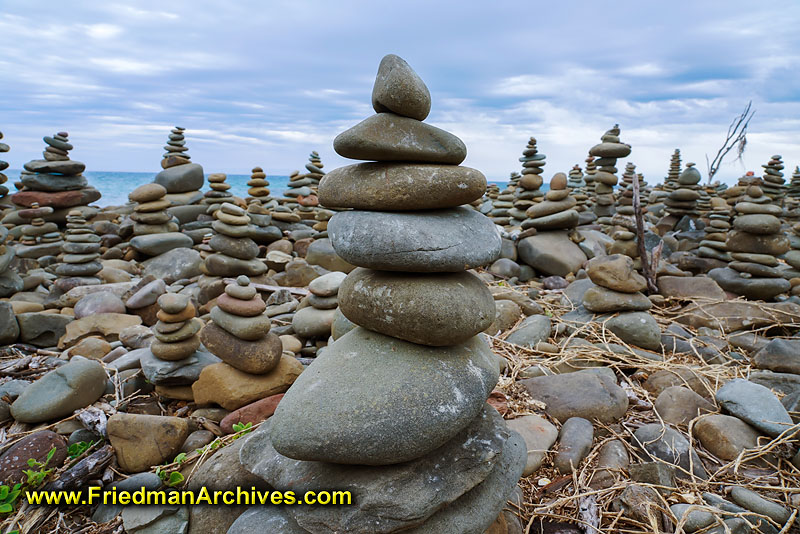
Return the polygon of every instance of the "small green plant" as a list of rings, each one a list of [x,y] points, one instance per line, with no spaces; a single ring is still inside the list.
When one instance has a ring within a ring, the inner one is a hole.
[[[22,483],[18,483],[11,487],[4,485],[0,486],[0,514],[7,514],[12,513],[15,509],[15,503],[21,492]]]
[[[156,475],[169,487],[177,486],[183,482],[185,478],[179,471],[172,471],[170,472],[162,470],[160,467],[156,469]],[[175,464],[181,464],[187,459],[187,453],[182,452],[175,457],[172,463]]]
[[[88,442],[83,441],[71,444],[68,448],[68,454],[70,458],[74,459],[80,456],[92,447],[97,441],[93,440]]]
[[[252,426],[253,426],[252,422],[243,423],[239,422],[232,425],[232,429],[233,429],[235,433],[240,433],[243,435],[252,431]]]
[[[23,470],[23,472],[27,477],[26,484],[32,487],[38,487],[50,473],[54,472],[54,468],[45,469],[53,457],[56,451],[54,446],[48,453],[44,462],[38,461],[32,458],[28,459],[27,463],[32,469]]]

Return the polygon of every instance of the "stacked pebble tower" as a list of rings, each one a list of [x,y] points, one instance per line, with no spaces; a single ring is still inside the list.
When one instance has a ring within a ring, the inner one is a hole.
[[[17,213],[24,221],[28,219],[29,223],[22,226],[19,244],[16,249],[16,253],[20,258],[37,259],[47,256],[54,256],[60,253],[62,244],[61,234],[56,223],[44,221],[43,216],[51,215],[54,211],[52,207],[46,206],[40,207],[35,201],[30,208],[21,210]]]
[[[786,188],[784,184],[783,172],[784,164],[780,155],[773,155],[768,163],[761,165],[764,169],[762,189],[765,195],[776,202],[780,202],[786,195]]]
[[[250,217],[246,211],[238,206],[227,202],[220,205],[219,209],[214,212],[214,220],[212,227],[216,234],[210,240],[208,244],[215,253],[208,256],[202,266],[203,273],[212,276],[235,276],[239,275],[256,276],[264,274],[267,270],[266,264],[257,259],[259,252],[259,247],[250,236],[253,231]]]
[[[609,217],[614,214],[614,187],[618,183],[616,163],[618,158],[627,157],[631,151],[630,145],[621,143],[619,138],[620,130],[616,124],[601,137],[601,143],[592,147],[589,155],[599,158],[593,162],[599,168],[594,175],[596,200],[593,212],[599,217]]]
[[[323,205],[344,201],[327,180],[333,175],[363,185],[362,204],[356,209],[335,214],[330,221],[329,234],[338,255],[360,267],[349,274],[337,293],[343,314],[359,325],[328,346],[285,395],[272,418],[248,439],[239,455],[244,467],[273,486],[282,486],[284,480],[295,480],[295,489],[302,492],[331,482],[332,476],[362,497],[344,513],[329,513],[320,507],[264,508],[263,520],[271,517],[297,532],[462,532],[483,532],[494,522],[514,488],[525,464],[526,448],[519,435],[507,429],[501,417],[485,402],[499,377],[495,357],[479,335],[494,319],[494,304],[486,285],[465,270],[496,260],[502,244],[492,222],[446,193],[463,184],[470,201],[481,197],[487,184],[479,172],[458,166],[466,156],[466,147],[456,136],[422,122],[430,111],[430,94],[422,81],[402,58],[391,55],[382,59],[372,96],[376,114],[336,137],[334,150],[345,157],[373,162],[333,170],[319,188]],[[406,498],[394,503],[372,504],[367,486],[385,485],[390,480]],[[380,195],[384,184],[397,184],[406,191],[401,197]],[[452,522],[469,513],[469,527],[454,527]],[[448,491],[437,491],[446,472]],[[397,376],[406,377],[398,389]],[[409,473],[400,480],[397,472]]]
[[[5,197],[9,192],[8,186],[2,185],[7,182],[8,178],[2,171],[6,170],[9,166],[8,162],[0,159],[0,199]],[[0,142],[0,154],[9,152],[10,148],[8,144]],[[0,131],[0,140],[2,140],[4,135]]]
[[[101,244],[101,239],[87,223],[80,211],[70,211],[67,216],[65,240],[61,246],[61,250],[63,254],[62,263],[55,268],[55,272],[58,276],[71,279],[71,285],[92,285],[102,283],[94,276],[104,268],[99,260]],[[80,281],[73,280],[80,277]]]

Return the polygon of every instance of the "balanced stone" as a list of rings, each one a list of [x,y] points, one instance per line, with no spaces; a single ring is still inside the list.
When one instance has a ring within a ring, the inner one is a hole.
[[[461,207],[427,212],[403,212],[387,213],[356,210],[338,213],[329,223],[328,231],[336,252],[349,263],[374,269],[417,272],[457,272],[485,264],[494,260],[500,253],[501,240],[492,223],[485,217],[469,208]],[[482,243],[477,248],[474,243]]]
[[[403,116],[422,121],[428,116],[431,106],[431,99],[429,90],[423,81],[403,59],[393,54],[389,54],[381,60],[372,93],[372,105],[377,113],[390,112]]]
[[[495,318],[495,306],[491,293],[480,279],[467,272],[436,274],[409,274],[378,271],[358,267],[347,276],[339,291],[339,304],[344,315],[353,322],[373,331],[415,343],[432,346],[454,345],[463,342],[489,327]]]
[[[272,439],[274,447],[283,455],[300,460],[354,464],[379,465],[403,462],[422,456],[442,445],[477,416],[497,381],[498,373],[494,355],[480,338],[474,337],[459,345],[439,348],[417,345],[357,327],[340,338],[301,375],[282,401],[273,417]],[[336,417],[340,413],[347,413],[347,419]]]

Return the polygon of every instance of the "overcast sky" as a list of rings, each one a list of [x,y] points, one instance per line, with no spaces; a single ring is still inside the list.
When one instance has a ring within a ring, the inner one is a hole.
[[[546,177],[582,161],[605,130],[619,121],[622,140],[634,146],[630,158],[651,183],[663,180],[674,147],[706,173],[705,154],[714,155],[732,118],[752,99],[756,114],[751,124],[744,164],[730,163],[717,176],[732,182],[746,170],[759,171],[772,154],[783,154],[789,172],[800,162],[800,4],[797,0],[704,2],[580,1],[350,1],[184,0],[127,2],[0,0],[0,128],[12,150],[6,157],[15,169],[41,154],[42,136],[67,129],[75,148],[71,157],[86,162],[88,170],[157,171],[169,127],[185,126],[191,156],[209,172],[242,173],[259,164],[270,174],[285,174],[304,165],[309,151],[317,149],[329,170],[346,163],[332,151],[333,136],[371,114],[370,92],[380,58],[388,52],[403,56],[427,83],[434,100],[428,122],[458,134],[469,148],[466,163],[494,180],[520,168],[517,160],[529,136],[535,136],[547,157]]]

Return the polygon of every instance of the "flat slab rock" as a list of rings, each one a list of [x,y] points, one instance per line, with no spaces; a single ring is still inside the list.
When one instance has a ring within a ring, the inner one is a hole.
[[[280,454],[274,449],[270,435],[274,435],[273,420],[269,420],[248,438],[240,453],[240,460],[244,467],[266,481],[270,486],[299,493],[332,488],[351,491],[354,498],[353,507],[297,507],[288,509],[300,526],[312,532],[335,534],[341,532],[372,534],[390,533],[420,525],[438,510],[455,501],[485,480],[499,461],[509,434],[500,416],[493,408],[484,405],[480,414],[469,425],[441,447],[421,457],[408,462],[384,466],[347,465],[293,460]],[[521,474],[524,455],[520,454],[521,460],[518,469]]]

